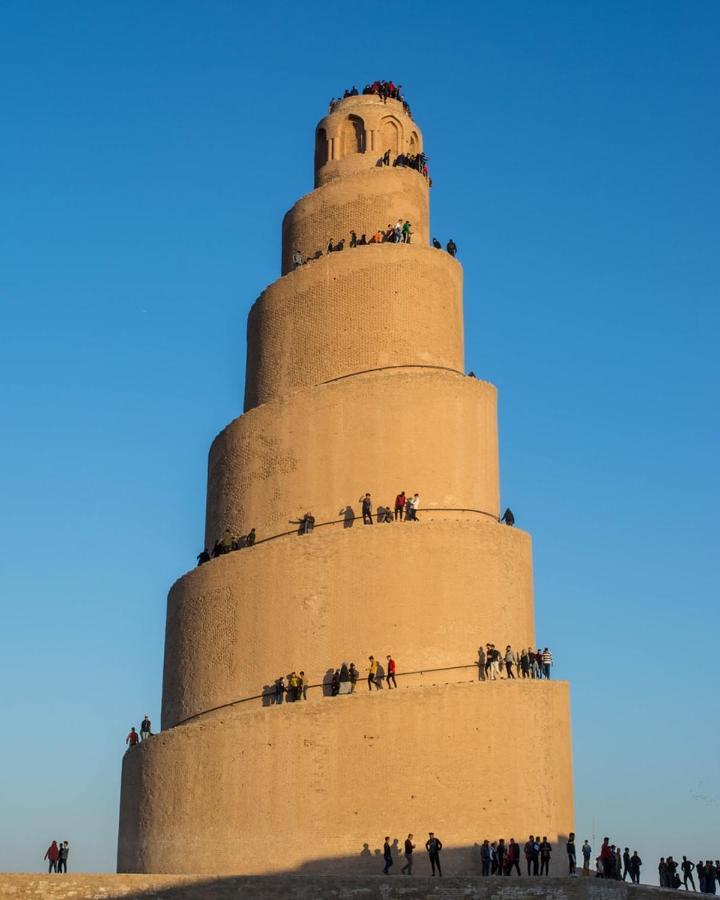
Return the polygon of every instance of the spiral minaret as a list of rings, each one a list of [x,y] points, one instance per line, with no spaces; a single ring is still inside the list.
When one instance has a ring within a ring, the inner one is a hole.
[[[475,844],[486,836],[525,839],[529,833],[558,837],[573,828],[569,685],[559,681],[481,681],[476,663],[479,645],[535,647],[530,536],[500,523],[496,388],[463,372],[462,266],[449,254],[429,246],[429,182],[416,168],[380,164],[381,156],[423,152],[422,133],[400,101],[362,94],[341,100],[315,129],[315,189],[289,209],[282,226],[282,275],[261,294],[249,313],[244,413],[216,436],[209,454],[206,541],[208,549],[228,530],[236,536],[256,528],[258,544],[214,559],[178,579],[168,597],[161,733],[126,754],[123,765],[118,856],[119,872],[261,873],[275,871],[351,871],[365,865],[384,835],[439,833],[453,871],[473,871],[477,864]],[[352,696],[327,697],[327,675],[343,661],[355,662],[364,677],[369,655],[397,660],[398,689],[370,693],[363,679]],[[359,497],[369,490],[374,506],[390,505],[402,490],[420,494],[419,522],[364,525],[347,513],[360,514]],[[400,219],[411,221],[412,243],[381,243],[325,254],[293,270],[293,251],[308,257],[354,231],[369,236]],[[310,687],[307,701],[275,705],[267,694],[278,675],[303,670]],[[310,535],[287,534],[306,510],[315,516],[316,528]]]

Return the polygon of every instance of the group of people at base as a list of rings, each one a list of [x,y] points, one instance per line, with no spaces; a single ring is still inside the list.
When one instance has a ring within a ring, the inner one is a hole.
[[[677,889],[683,886],[689,891],[688,881],[693,891],[697,891],[693,874],[694,870],[698,876],[699,892],[715,895],[717,884],[720,879],[720,860],[700,860],[695,864],[683,855],[681,863],[677,863],[672,856],[660,858],[658,868],[659,886],[668,888]],[[681,880],[678,869],[682,872],[683,876]]]
[[[429,858],[432,876],[442,876],[442,872],[440,860],[440,853],[443,847],[442,842],[434,833],[430,832],[425,843],[425,848]],[[413,841],[415,836],[411,832],[404,841],[404,849],[405,865],[400,870],[402,874],[412,875],[414,856],[416,845]],[[385,835],[383,850],[383,859],[384,863],[383,874],[390,875],[390,869],[394,864],[392,852],[393,846],[390,842],[390,837]]]
[[[48,848],[44,857],[44,860],[48,861],[48,873],[67,873],[67,863],[69,855],[69,841],[59,841],[53,840],[51,844]]]
[[[146,714],[141,723],[139,734],[133,725],[126,738],[126,746],[131,749],[141,742],[148,739],[152,735],[151,726],[151,722],[149,718]]]

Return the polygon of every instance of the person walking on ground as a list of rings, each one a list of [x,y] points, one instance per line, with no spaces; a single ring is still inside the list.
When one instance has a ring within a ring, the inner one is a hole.
[[[378,690],[380,690],[380,686],[377,681],[378,663],[372,655],[369,657],[368,682],[368,689],[372,691],[373,686]]]
[[[583,875],[589,875],[590,869],[590,863],[592,852],[592,848],[586,838],[582,846],[583,864],[583,870],[582,868]]]
[[[504,523],[508,526],[513,527],[515,523],[515,519],[513,514],[509,506],[505,511],[502,517],[498,520],[500,523]]]
[[[134,726],[132,726],[130,732],[126,739],[126,743],[130,749],[139,743],[139,736]]]
[[[57,841],[53,840],[51,844],[48,848],[44,857],[44,860],[48,860],[49,866],[48,873],[52,873],[57,871],[57,862],[59,855],[59,850]]]
[[[568,840],[566,846],[566,850],[568,858],[568,873],[571,877],[576,875],[576,856],[575,833],[571,832],[568,837]]]
[[[390,838],[386,835],[384,843],[383,852],[384,865],[383,874],[388,875],[389,874],[389,869],[393,864],[391,846],[389,842]]]
[[[394,508],[394,516],[395,520],[403,521],[403,511],[407,502],[405,492],[404,490],[396,496]]]
[[[540,844],[540,875],[549,875],[549,867],[552,850],[552,845],[547,841],[547,836],[543,836],[542,842]]]
[[[394,688],[397,688],[395,673],[396,673],[396,664],[391,655],[387,655],[387,669],[386,680],[388,689],[391,689],[391,681]]]
[[[485,877],[490,875],[491,857],[492,856],[489,842],[486,838],[482,844],[480,849],[481,863],[481,875]]]
[[[537,868],[537,862],[535,862],[535,866],[533,866],[533,859],[535,840],[534,835],[530,835],[528,840],[524,846],[524,854],[526,859],[527,875],[530,876],[533,872],[533,868]]]
[[[442,849],[442,842],[431,832],[425,846],[429,856],[432,872],[432,876],[435,876],[435,869],[437,868],[438,876],[442,876],[439,853]]]
[[[349,669],[350,681],[350,693],[354,693],[356,688],[357,683],[359,678],[359,673],[354,663],[355,662],[351,662]]]
[[[65,841],[59,845],[59,853],[57,865],[57,872],[67,874],[67,862],[69,854],[69,845],[68,841]]]
[[[298,699],[303,699],[301,700],[307,701],[307,694],[308,686],[304,671],[300,671],[298,677],[298,686],[297,690],[298,694]]]
[[[151,727],[151,722],[147,713],[141,723],[140,740],[143,741],[152,736]]]
[[[498,875],[504,876],[510,873],[507,870],[507,846],[505,845],[504,838],[500,838],[496,849],[497,865]]]
[[[371,493],[366,493],[359,501],[362,505],[362,512],[363,524],[373,524],[372,513]]]
[[[630,870],[631,882],[638,884],[640,883],[640,868],[642,864],[642,861],[635,849],[630,859]]]
[[[519,877],[521,873],[519,865],[520,850],[519,846],[512,837],[508,846],[508,876],[511,876],[513,868],[515,868]]]
[[[411,832],[404,841],[404,854],[406,861],[406,863],[401,870],[401,874],[412,875],[413,857],[413,852],[415,848],[415,844],[413,842],[413,835]]]
[[[454,241],[451,239],[447,242],[446,248],[447,252],[454,258],[457,253],[457,247]]]
[[[689,890],[688,885],[688,880],[690,881],[693,891],[696,891],[696,889],[692,872],[696,866],[683,855],[681,866],[683,874],[683,883],[686,890]]]
[[[625,847],[622,856],[623,867],[622,874],[622,879],[624,882],[630,873],[630,857],[629,848]]]

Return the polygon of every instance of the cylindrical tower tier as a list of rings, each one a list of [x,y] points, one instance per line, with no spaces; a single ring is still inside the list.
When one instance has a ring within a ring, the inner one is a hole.
[[[292,268],[293,251],[299,251],[304,259],[312,258],[320,250],[325,256],[330,240],[335,246],[340,239],[345,239],[345,250],[349,249],[350,232],[354,230],[359,240],[364,233],[368,241],[379,230],[385,231],[399,220],[411,222],[411,245],[426,247],[429,242],[429,219],[428,182],[417,171],[406,168],[376,167],[368,171],[361,171],[353,177],[331,182],[300,199],[286,214],[283,221],[282,240],[282,272],[287,274]]]
[[[480,872],[479,843],[485,835],[524,840],[529,833],[546,835],[551,842],[564,841],[573,820],[568,684],[560,681],[497,681],[415,687],[369,694],[366,688],[351,695],[265,708],[238,706],[219,716],[165,731],[127,754],[124,760],[118,862],[120,872],[227,873],[307,872],[380,874],[383,834],[402,840],[411,831],[421,849],[430,830],[443,840],[442,866],[446,876]],[[555,846],[552,874],[567,874],[567,860],[563,847]],[[415,874],[430,874],[426,852],[418,849]],[[437,639],[442,640],[442,620],[437,620]]]
[[[459,264],[448,254],[424,247],[400,244],[384,244],[340,252],[314,262],[272,284],[255,303],[249,315],[245,410],[294,390],[360,372],[396,365],[431,365],[463,372],[462,273]]]
[[[290,521],[310,510],[318,523],[336,520],[354,512],[360,516],[359,497],[370,491],[374,507],[392,505],[399,492],[419,493],[423,514],[432,508],[478,510],[497,517],[499,500],[496,407],[496,389],[489,383],[440,369],[411,367],[382,370],[345,378],[294,393],[288,398],[259,406],[232,422],[216,438],[210,450],[208,472],[206,546],[212,547],[228,528],[237,537],[255,527],[259,538],[290,530]]]
[[[342,662],[354,662],[365,678],[370,653],[384,665],[387,653],[395,657],[404,685],[477,679],[478,646],[487,642],[519,648],[534,646],[531,548],[528,534],[484,519],[443,521],[318,529],[308,536],[290,536],[259,545],[251,552],[236,552],[212,561],[181,578],[172,588],[168,603],[163,710],[163,728],[237,699],[251,697],[270,690],[275,678],[291,670],[304,671],[310,685],[322,684]]]

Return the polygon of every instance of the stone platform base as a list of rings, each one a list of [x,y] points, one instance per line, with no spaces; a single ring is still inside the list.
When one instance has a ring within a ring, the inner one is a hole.
[[[436,878],[393,876],[235,876],[95,875],[49,875],[0,873],[0,900],[114,900],[118,898],[145,900],[273,900],[280,897],[288,900],[429,900],[563,900],[645,900],[665,889],[585,877],[571,878],[485,878],[474,876]]]

